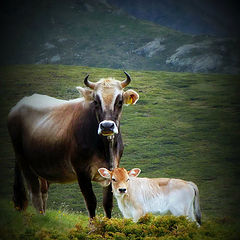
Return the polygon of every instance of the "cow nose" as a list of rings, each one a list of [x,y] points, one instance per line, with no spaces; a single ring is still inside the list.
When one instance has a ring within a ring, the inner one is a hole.
[[[126,188],[119,188],[119,192],[122,193],[126,193]]]
[[[99,123],[98,132],[99,136],[100,134],[104,136],[110,136],[114,134],[118,134],[118,129],[114,121],[110,120],[105,120]]]
[[[101,130],[106,131],[113,131],[114,127],[114,122],[110,121],[104,121],[100,123],[100,126]]]

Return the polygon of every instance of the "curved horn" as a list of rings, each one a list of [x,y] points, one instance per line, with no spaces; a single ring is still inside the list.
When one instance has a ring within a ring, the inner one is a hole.
[[[96,88],[95,87],[95,83],[91,82],[88,80],[89,74],[85,77],[84,82],[84,84],[88,87],[92,89]]]
[[[123,89],[124,88],[131,82],[131,78],[129,74],[126,72],[124,72],[127,77],[127,79],[123,81],[122,81],[121,85]]]

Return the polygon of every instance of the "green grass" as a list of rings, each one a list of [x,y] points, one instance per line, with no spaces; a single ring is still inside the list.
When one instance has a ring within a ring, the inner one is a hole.
[[[28,235],[38,235],[41,230],[41,232],[50,231],[52,235],[54,233],[63,234],[71,228],[77,224],[81,224],[83,227],[87,227],[88,223],[88,217],[82,214],[70,212],[65,209],[60,208],[59,210],[48,210],[45,216],[38,214],[37,215],[35,211],[31,206],[26,212],[22,213],[15,211],[12,203],[2,200],[1,201],[1,210],[0,221],[1,229],[0,231],[1,239],[28,239]]]
[[[12,204],[5,201],[1,201],[0,230],[0,236],[2,240],[18,239],[21,240],[45,240],[56,239],[60,240],[95,239],[147,239],[178,240],[182,239],[187,240],[211,240],[237,240],[240,234],[239,223],[230,218],[221,218],[204,221],[200,228],[194,223],[189,221],[184,217],[165,216],[161,217],[155,217],[152,215],[147,215],[141,218],[137,223],[133,223],[132,220],[115,218],[110,220],[100,215],[94,219],[90,227],[87,217],[79,214],[68,212],[63,209],[59,210],[50,210],[43,216],[35,213],[32,208],[28,209],[25,213],[21,213],[14,210]]]
[[[140,176],[153,177],[172,177],[185,179],[195,182],[198,186],[200,191],[201,207],[205,222],[214,217],[225,217],[238,218],[240,213],[239,206],[240,195],[239,190],[240,184],[239,137],[240,103],[239,99],[240,85],[240,76],[211,74],[174,73],[151,71],[129,71],[133,80],[129,87],[139,92],[140,101],[134,106],[124,107],[121,127],[125,148],[120,165],[128,169],[138,167],[143,170]],[[0,192],[1,198],[11,200],[13,176],[14,155],[6,127],[6,118],[11,107],[24,96],[32,94],[36,92],[64,99],[75,98],[79,96],[74,86],[83,86],[83,80],[86,74],[90,73],[90,80],[94,81],[102,77],[112,76],[118,79],[124,79],[124,73],[119,70],[73,66],[51,65],[18,65],[0,67],[0,101],[1,105],[0,112]],[[86,215],[85,205],[77,183],[66,185],[54,184],[50,186],[48,205],[50,209],[58,209],[63,208],[69,211],[77,211]],[[102,213],[101,195],[102,189],[95,183],[93,188],[97,194],[98,204],[97,214]],[[115,203],[113,214],[114,218],[121,216]]]

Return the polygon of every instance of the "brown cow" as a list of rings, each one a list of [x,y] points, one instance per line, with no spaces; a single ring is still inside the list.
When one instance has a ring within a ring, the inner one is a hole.
[[[16,157],[14,187],[14,194],[13,198],[16,209],[23,210],[27,207],[28,202],[24,182],[25,178],[31,196],[34,207],[41,213],[45,213],[48,188],[50,183],[65,183],[77,180],[85,200],[90,219],[95,216],[96,202],[96,198],[92,188],[91,180],[101,183],[104,188],[103,205],[107,217],[111,218],[112,202],[112,195],[110,182],[100,176],[97,170],[102,166],[111,170],[118,166],[123,150],[123,146],[120,128],[120,120],[123,104],[135,104],[139,97],[135,91],[131,90],[124,92],[123,89],[130,83],[131,79],[129,75],[125,72],[127,79],[121,82],[112,78],[102,79],[95,83],[89,81],[87,76],[84,81],[85,85],[89,88],[76,87],[84,97],[68,101],[56,99],[48,96],[36,94],[29,97],[25,97],[14,106],[8,116],[8,127]]]

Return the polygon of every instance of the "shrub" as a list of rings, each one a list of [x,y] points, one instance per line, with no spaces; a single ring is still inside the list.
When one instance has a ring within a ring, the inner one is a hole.
[[[108,219],[104,217],[97,217],[93,220],[92,225],[93,230],[94,228],[93,234],[101,235],[103,239],[146,239],[144,238],[153,239],[188,239],[192,239],[198,230],[198,228],[196,224],[187,220],[185,217],[177,217],[171,216],[155,217],[152,215],[148,214],[139,219],[138,223],[134,223],[132,220],[126,219]],[[92,236],[90,234],[88,237]]]

